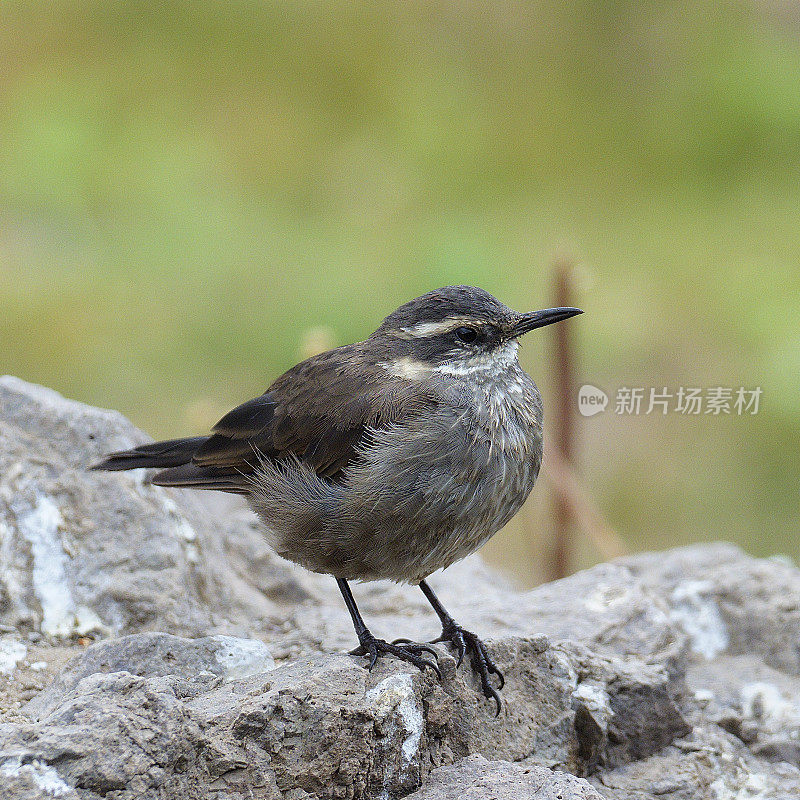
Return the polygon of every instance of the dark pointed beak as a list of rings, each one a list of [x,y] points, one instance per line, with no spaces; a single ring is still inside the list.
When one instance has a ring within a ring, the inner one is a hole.
[[[512,338],[516,338],[532,330],[552,324],[570,318],[579,314],[583,313],[581,309],[570,307],[561,307],[542,310],[521,315],[511,328],[509,336]]]

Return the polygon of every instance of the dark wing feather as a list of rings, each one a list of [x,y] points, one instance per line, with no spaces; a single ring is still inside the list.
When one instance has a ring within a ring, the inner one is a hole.
[[[162,484],[214,488],[230,491],[246,491],[248,475],[254,471],[260,458],[279,459],[294,455],[312,466],[318,474],[336,480],[355,456],[367,428],[376,428],[395,422],[435,402],[417,383],[393,377],[364,360],[363,352],[359,345],[351,345],[319,355],[300,363],[275,381],[265,394],[243,404],[230,412],[217,423],[211,436],[197,448],[190,463],[158,474],[153,481]]]
[[[263,395],[248,401],[229,412],[214,426],[212,434],[194,453],[192,460],[198,466],[219,467],[232,466],[243,460],[250,459],[254,456],[257,441],[263,445],[257,449],[266,456],[274,455],[267,445],[270,435],[270,429],[274,420],[274,401],[268,392]]]
[[[161,468],[178,466],[187,463],[200,445],[208,437],[193,437],[155,442],[139,446],[131,450],[114,452],[108,455],[100,462],[91,466],[90,469],[97,470],[120,471],[141,468],[157,467]]]

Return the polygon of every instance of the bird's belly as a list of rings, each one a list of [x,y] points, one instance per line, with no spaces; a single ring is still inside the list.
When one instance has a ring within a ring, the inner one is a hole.
[[[366,580],[384,579],[414,583],[475,551],[516,513],[533,487],[540,466],[542,450],[540,404],[519,402],[499,409],[486,406],[491,413],[481,416],[479,403],[449,409],[428,417],[421,415],[403,424],[372,431],[370,440],[339,482],[325,480],[301,463],[279,469],[265,462],[259,475],[259,487],[249,497],[251,505],[264,522],[269,541],[281,555],[309,569],[347,579]]]
[[[351,501],[366,500],[360,507],[359,553],[350,561],[353,571],[349,577],[365,579],[386,578],[398,581],[416,583],[434,571],[447,566],[473,552],[502,527],[519,509],[533,487],[541,460],[541,429],[535,424],[506,431],[465,424],[459,419],[457,424],[440,425],[437,429],[405,430],[403,436],[377,443],[381,453],[356,472],[350,484]]]
[[[437,569],[444,568],[474,552],[499,530],[516,514],[533,487],[538,467],[530,460],[518,452],[498,454],[486,459],[480,467],[453,474],[451,484],[443,490],[430,486],[432,497],[427,502],[419,524],[413,517],[408,527],[409,538],[415,545],[413,555],[404,569],[403,579],[416,582]],[[416,572],[411,577],[407,577],[409,571]]]

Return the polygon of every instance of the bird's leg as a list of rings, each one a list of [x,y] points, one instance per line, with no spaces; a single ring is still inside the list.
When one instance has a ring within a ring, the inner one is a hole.
[[[377,662],[379,655],[389,654],[408,662],[421,669],[430,668],[441,678],[440,670],[435,662],[423,657],[421,653],[429,653],[436,657],[436,650],[426,645],[413,643],[401,644],[390,643],[375,637],[368,629],[357,607],[349,586],[346,580],[337,578],[337,582],[352,620],[359,642],[359,647],[349,652],[353,655],[369,655],[369,670],[371,671]]]
[[[442,634],[433,642],[451,642],[458,652],[458,665],[462,664],[465,654],[469,652],[472,669],[476,672],[481,682],[482,691],[485,697],[494,699],[497,705],[498,716],[501,708],[501,701],[497,691],[490,683],[490,675],[495,675],[498,679],[498,689],[502,689],[505,683],[503,674],[492,660],[485,645],[476,634],[466,630],[456,623],[443,606],[426,581],[422,580],[418,585],[430,603],[442,624]]]

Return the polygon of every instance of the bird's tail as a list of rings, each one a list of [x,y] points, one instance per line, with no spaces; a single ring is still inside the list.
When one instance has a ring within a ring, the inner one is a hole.
[[[177,439],[152,443],[139,446],[130,450],[120,451],[111,453],[98,463],[91,466],[92,470],[120,471],[141,468],[170,468],[180,466],[190,462],[194,454],[200,446],[208,437],[197,437]]]
[[[121,471],[142,468],[153,468],[161,470],[150,477],[150,482],[156,485],[186,488],[207,489],[244,494],[250,490],[250,481],[246,474],[252,467],[244,460],[240,466],[204,466],[193,463],[192,459],[199,448],[209,438],[201,436],[150,443],[128,450],[111,453],[99,462],[91,466],[91,470]]]

